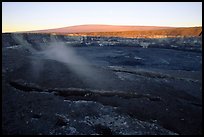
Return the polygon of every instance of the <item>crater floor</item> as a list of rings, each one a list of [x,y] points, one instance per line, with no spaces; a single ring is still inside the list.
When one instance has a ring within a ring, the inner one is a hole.
[[[79,57],[87,61],[83,64],[77,63],[68,65],[64,63],[44,57],[40,54],[20,45],[18,45],[12,48],[2,47],[2,124],[3,134],[21,134],[76,135],[95,135],[99,134],[108,135],[154,135],[183,134],[187,135],[202,134],[202,53],[183,51],[179,51],[171,49],[124,47],[74,47],[73,49]],[[83,72],[88,72],[84,75],[79,75]]]

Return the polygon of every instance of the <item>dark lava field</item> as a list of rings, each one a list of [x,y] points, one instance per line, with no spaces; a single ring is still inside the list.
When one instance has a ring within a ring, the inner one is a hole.
[[[34,46],[21,40],[21,43],[2,47],[2,128],[3,134],[17,134],[46,135],[193,135],[202,134],[202,52],[197,52],[185,51],[170,49],[153,48],[121,47],[108,46],[100,47],[95,46],[85,47],[68,47],[61,43],[57,42],[43,46],[39,49],[35,49]]]

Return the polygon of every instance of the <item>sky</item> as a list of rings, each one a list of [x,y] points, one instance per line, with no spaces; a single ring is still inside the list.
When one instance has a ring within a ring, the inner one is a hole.
[[[189,27],[202,26],[202,2],[2,2],[2,32],[8,32],[25,31],[47,29],[57,28],[71,26],[89,24],[97,24],[116,25],[155,26],[161,26],[184,27]]]

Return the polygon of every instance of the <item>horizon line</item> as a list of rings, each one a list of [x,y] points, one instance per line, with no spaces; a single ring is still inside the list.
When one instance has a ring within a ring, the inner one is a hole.
[[[106,24],[82,24],[78,25],[73,25],[61,27],[52,28],[42,29],[29,30],[19,31],[2,31],[2,33],[20,33],[32,31],[37,31],[48,30],[57,29],[69,27],[82,26],[89,26],[93,25],[104,26],[131,26],[135,27],[139,26],[148,27],[163,27],[178,28],[182,28],[197,27],[202,27],[202,25],[188,26],[181,26],[183,27],[175,26],[166,26],[160,25],[162,26],[158,26],[152,25],[154,26],[148,25],[120,25]]]

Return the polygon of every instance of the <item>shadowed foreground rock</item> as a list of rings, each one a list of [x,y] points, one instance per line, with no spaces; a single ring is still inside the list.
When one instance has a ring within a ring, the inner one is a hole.
[[[88,62],[87,64],[76,64],[72,62],[68,65],[52,58],[48,58],[40,51],[47,47],[38,45],[38,50],[31,48],[35,45],[29,45],[25,40],[21,46],[17,44],[12,47],[2,47],[2,130],[4,134],[65,135],[164,135],[174,135],[178,134],[187,135],[193,135],[202,134],[202,66],[202,54],[199,52],[179,51],[170,49],[151,48],[123,47],[72,47],[76,54]],[[93,75],[86,74],[82,76],[75,72],[74,68],[86,72],[93,72]],[[84,71],[83,68],[90,68],[92,71]]]

